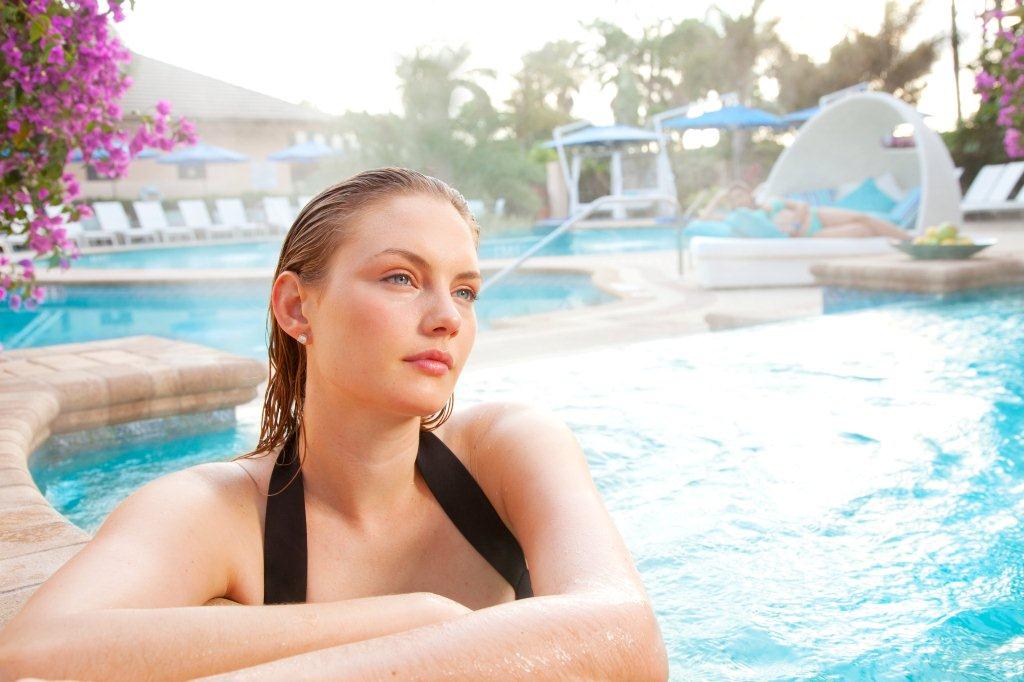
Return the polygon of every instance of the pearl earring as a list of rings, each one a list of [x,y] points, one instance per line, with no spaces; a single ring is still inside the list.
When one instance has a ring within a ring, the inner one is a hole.
[[[301,333],[297,338],[297,339],[299,343],[304,345],[307,343],[308,339],[306,333]]]

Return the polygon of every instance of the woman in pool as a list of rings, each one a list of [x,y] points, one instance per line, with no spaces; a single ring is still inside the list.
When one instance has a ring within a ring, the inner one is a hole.
[[[700,215],[700,219],[683,230],[691,235],[768,237],[834,237],[851,238],[883,236],[903,240],[911,239],[907,231],[885,220],[869,214],[836,207],[812,206],[807,203],[788,199],[776,199],[765,205],[757,204],[748,186],[741,182],[735,182],[723,193],[719,194]],[[732,207],[728,213],[722,213],[719,208],[724,205]]]
[[[61,676],[88,679],[193,678],[243,669],[252,678],[286,679],[310,673],[329,678],[536,678],[666,679],[668,661],[658,624],[633,562],[594,485],[581,448],[563,421],[542,409],[515,403],[483,403],[452,413],[455,385],[475,341],[479,229],[461,194],[440,181],[407,169],[383,168],[358,174],[321,192],[301,211],[284,241],[271,292],[269,323],[270,376],[257,449],[235,460],[197,465],[150,482],[120,503],[85,547],[39,588],[0,636],[0,677]],[[220,596],[237,604],[199,609]]]

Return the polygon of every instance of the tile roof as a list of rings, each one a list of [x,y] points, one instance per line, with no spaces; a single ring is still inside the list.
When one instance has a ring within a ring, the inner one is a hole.
[[[193,120],[261,120],[319,122],[330,122],[334,117],[324,112],[298,105],[132,52],[132,59],[127,69],[133,83],[119,102],[126,115],[133,110],[152,113],[156,102],[164,98],[172,103],[172,116],[184,116]]]

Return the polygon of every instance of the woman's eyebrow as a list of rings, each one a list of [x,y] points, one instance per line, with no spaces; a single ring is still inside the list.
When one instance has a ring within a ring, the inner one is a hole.
[[[429,263],[421,256],[413,252],[407,250],[396,248],[389,248],[380,252],[374,256],[375,258],[383,255],[390,254],[402,256],[425,270],[431,269]],[[456,279],[471,279],[482,280],[481,274],[477,271],[465,271],[456,275]]]

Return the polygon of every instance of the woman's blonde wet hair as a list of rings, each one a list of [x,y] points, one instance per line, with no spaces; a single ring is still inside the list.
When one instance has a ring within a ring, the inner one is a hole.
[[[284,239],[273,281],[284,271],[294,272],[305,285],[317,289],[327,278],[331,256],[350,236],[359,217],[391,197],[423,194],[450,203],[470,227],[475,248],[479,246],[479,227],[462,194],[441,180],[406,168],[384,167],[358,173],[320,192],[302,208]],[[272,452],[298,431],[302,421],[306,375],[306,348],[278,325],[272,310],[268,305],[268,338],[269,378],[263,406],[259,441],[253,450],[234,459],[245,458]],[[421,430],[429,432],[444,423],[452,412],[454,398],[452,394],[441,411],[427,418],[421,418]]]

